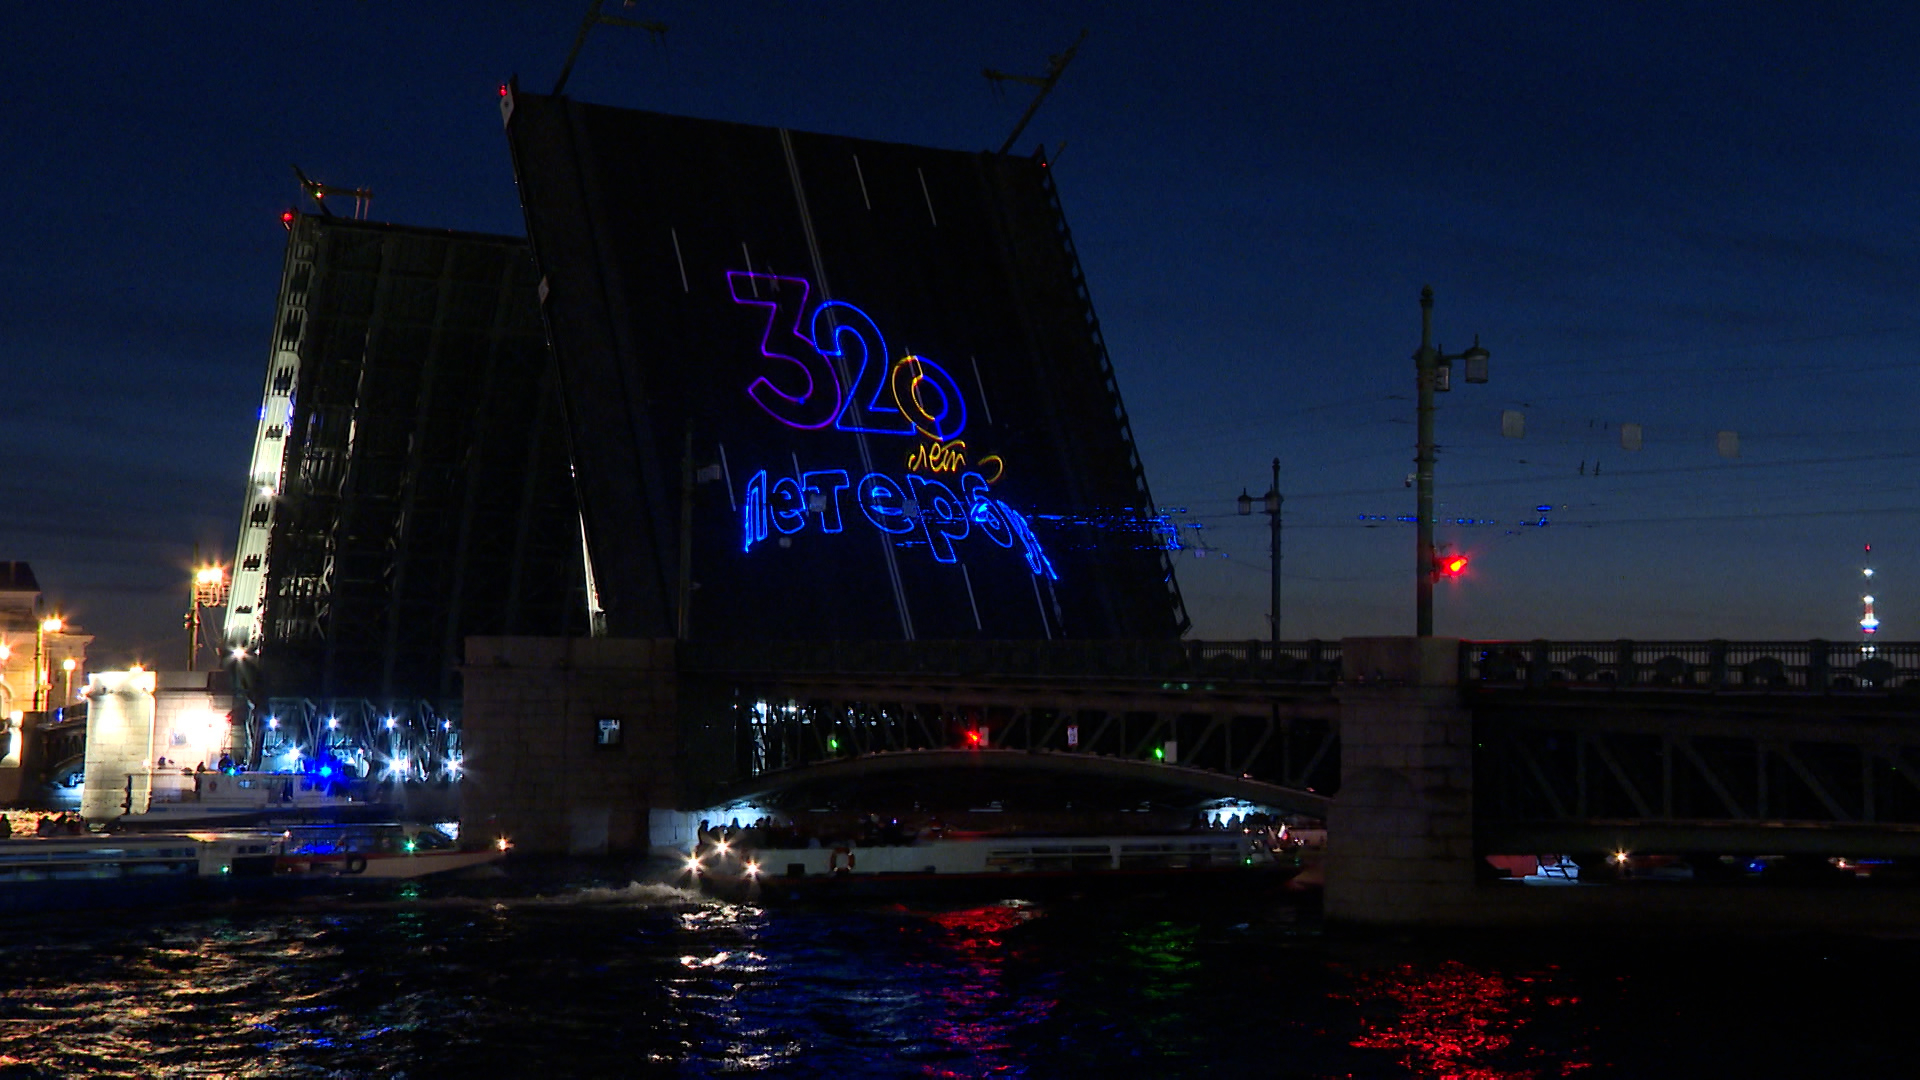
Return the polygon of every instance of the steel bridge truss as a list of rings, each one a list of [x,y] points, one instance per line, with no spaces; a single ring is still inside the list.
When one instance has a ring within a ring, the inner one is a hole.
[[[378,779],[454,779],[462,772],[461,732],[456,718],[425,700],[399,701],[388,707],[364,698],[317,700],[302,698],[274,698],[258,721],[259,730],[252,745],[260,746],[260,756],[253,766],[277,770],[295,769],[322,759],[336,760],[364,775]]]
[[[1799,830],[1799,845],[1860,844],[1855,831],[1873,830],[1871,845],[1920,848],[1920,733],[1896,700],[1863,697],[1829,699],[1822,711],[1770,709],[1761,701],[1676,700],[1669,709],[1610,709],[1603,703],[1546,703],[1477,710],[1475,726],[1476,816],[1488,837],[1575,835],[1604,823],[1674,844],[1698,846],[1738,835],[1737,848],[1788,842],[1779,834]]]
[[[1133,693],[1089,692],[1062,688],[1011,689],[1001,685],[919,687],[859,685],[764,687],[741,686],[734,689],[737,779],[858,755],[884,751],[971,747],[1075,753],[1174,763],[1326,794],[1338,787],[1339,759],[1334,703],[1329,695],[1292,693],[1266,699],[1254,694],[1223,694],[1195,682],[1144,687]]]

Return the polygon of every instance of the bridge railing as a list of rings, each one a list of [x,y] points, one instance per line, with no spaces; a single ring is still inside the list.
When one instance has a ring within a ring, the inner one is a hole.
[[[1858,644],[1817,640],[1797,642],[1669,641],[1471,641],[1462,643],[1462,674],[1467,681],[1493,685],[1735,690],[1792,690],[1811,692],[1920,688],[1920,642]]]
[[[682,642],[677,647],[678,666],[685,671],[747,675],[752,673],[850,675],[917,673],[960,676],[1105,677],[1161,680],[1215,677],[1332,685],[1340,679],[1341,643],[1315,640],[1297,642],[1144,640],[1003,641],[955,641],[850,641]]]

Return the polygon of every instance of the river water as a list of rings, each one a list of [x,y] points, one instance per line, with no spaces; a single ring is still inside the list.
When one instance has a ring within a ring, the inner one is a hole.
[[[954,1077],[1338,1077],[1787,1076],[1912,1077],[1920,1074],[1914,981],[1920,941],[1832,937],[1360,935],[1323,933],[1309,914],[1270,902],[1154,898],[810,909],[739,907],[634,878],[638,868],[586,863],[512,864],[506,876],[262,905],[225,905],[136,916],[48,916],[0,925],[0,1077],[584,1078],[641,1076]]]

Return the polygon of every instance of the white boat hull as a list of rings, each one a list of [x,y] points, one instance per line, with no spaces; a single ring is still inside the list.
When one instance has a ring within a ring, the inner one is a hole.
[[[712,849],[685,857],[685,872],[713,893],[743,899],[803,898],[836,895],[881,896],[947,892],[995,892],[1010,895],[1061,888],[1136,886],[1153,887],[1225,879],[1280,884],[1299,871],[1298,860],[1269,853],[1249,835],[1199,833],[1144,836],[1033,837],[995,836],[940,839],[900,845],[781,848]]]
[[[275,872],[281,875],[366,880],[408,880],[483,866],[499,861],[505,853],[497,850],[479,850],[406,854],[375,854],[287,855],[280,859]]]

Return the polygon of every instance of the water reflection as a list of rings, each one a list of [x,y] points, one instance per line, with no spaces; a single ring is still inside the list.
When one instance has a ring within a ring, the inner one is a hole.
[[[1355,1048],[1393,1051],[1400,1065],[1419,1074],[1474,1080],[1502,1080],[1569,1075],[1594,1064],[1585,1046],[1552,1046],[1560,1040],[1540,1038],[1545,1012],[1579,1005],[1579,997],[1555,988],[1558,972],[1554,967],[1513,976],[1456,960],[1433,963],[1408,963],[1377,971],[1345,971],[1351,987],[1335,996],[1355,1008],[1362,1033],[1349,1043]]]
[[[1008,970],[1022,962],[1022,949],[1010,932],[1040,916],[1040,909],[1030,904],[1014,902],[928,915],[927,922],[944,933],[929,938],[932,954],[915,962],[913,966],[934,984],[938,1007],[928,1019],[933,1040],[944,1053],[967,1060],[970,1071],[963,1073],[946,1066],[926,1065],[925,1074],[942,1077],[1003,1072],[1017,1065],[1013,1040],[1015,1031],[1043,1022],[1058,1003],[1049,996],[1029,993],[1015,983],[1019,975]]]
[[[226,910],[165,923],[127,918],[0,925],[0,1076],[486,1077],[507,1068],[543,1080],[664,1073],[703,1077],[751,1073],[853,1080],[907,1076],[1441,1076],[1502,1080],[1610,1072],[1626,1075],[1786,1075],[1911,1076],[1906,1001],[1872,977],[1920,961],[1920,945],[1891,941],[1846,953],[1785,939],[1712,951],[1673,941],[1656,950],[1586,948],[1563,941],[1368,943],[1206,916],[1198,905],[993,904],[955,909],[764,909],[598,879],[534,896],[421,894],[261,911]],[[1822,1034],[1780,1044],[1781,1029]],[[1795,1023],[1778,1022],[1781,1001],[1793,1002]]]

